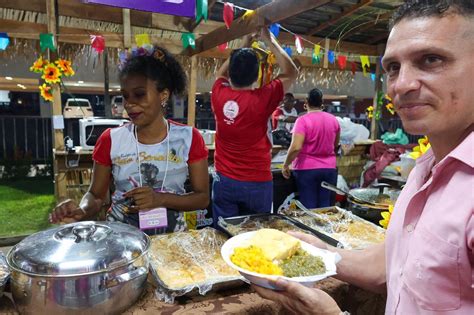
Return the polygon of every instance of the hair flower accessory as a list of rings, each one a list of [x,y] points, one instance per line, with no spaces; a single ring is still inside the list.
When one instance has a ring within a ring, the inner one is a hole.
[[[119,52],[119,69],[122,70],[130,59],[143,56],[147,57],[151,57],[162,62],[166,64],[166,54],[163,50],[159,48],[149,44],[144,45],[139,47],[135,46],[130,49],[126,49]]]

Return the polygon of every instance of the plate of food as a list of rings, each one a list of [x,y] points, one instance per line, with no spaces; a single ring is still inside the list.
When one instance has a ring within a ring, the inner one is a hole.
[[[274,229],[261,229],[257,231],[243,233],[235,236],[226,241],[221,249],[221,254],[224,260],[228,265],[236,270],[250,282],[260,286],[275,290],[274,281],[280,277],[296,282],[309,287],[313,286],[316,282],[336,274],[336,264],[340,259],[340,254],[315,247],[288,234]]]

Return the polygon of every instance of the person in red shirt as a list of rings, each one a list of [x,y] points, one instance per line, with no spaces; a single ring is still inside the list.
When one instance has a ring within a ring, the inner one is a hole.
[[[241,214],[271,212],[273,193],[272,177],[270,167],[271,161],[271,130],[270,117],[283,98],[285,92],[295,80],[298,72],[296,66],[271,33],[266,28],[261,31],[261,38],[275,56],[281,70],[279,76],[268,84],[260,88],[254,88],[259,72],[259,64],[257,55],[253,49],[245,48],[234,50],[229,58],[218,71],[217,79],[213,85],[211,102],[216,122],[216,147],[214,159],[216,172],[213,183],[213,218],[216,225],[219,216],[224,217],[229,217]],[[250,45],[251,37],[247,36],[243,41],[244,48]]]
[[[294,107],[297,102],[292,93],[286,93],[282,102],[282,105],[275,110],[272,115],[272,124],[273,130],[280,129],[284,129],[291,133],[295,122],[298,117],[298,112]]]

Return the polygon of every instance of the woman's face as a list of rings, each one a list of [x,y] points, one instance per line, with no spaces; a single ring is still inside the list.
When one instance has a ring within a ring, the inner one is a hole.
[[[168,100],[169,96],[169,91],[166,89],[160,92],[156,89],[156,82],[149,79],[144,76],[138,75],[128,75],[121,78],[121,91],[125,101],[124,106],[132,122],[136,125],[141,127],[150,125],[163,118],[163,109],[162,104]]]

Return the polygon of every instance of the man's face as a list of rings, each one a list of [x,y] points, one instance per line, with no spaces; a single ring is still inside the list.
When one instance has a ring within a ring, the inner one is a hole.
[[[294,97],[290,96],[285,96],[283,99],[283,105],[285,109],[285,110],[290,111],[294,108],[295,102],[295,101]]]
[[[388,82],[388,94],[392,97],[395,108],[402,120],[405,130],[412,134],[434,136],[448,136],[464,132],[473,122],[474,100],[474,42],[474,20],[453,14],[439,18],[437,17],[405,19],[396,24],[390,33],[383,61],[384,68],[387,72]]]

